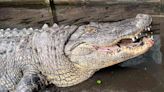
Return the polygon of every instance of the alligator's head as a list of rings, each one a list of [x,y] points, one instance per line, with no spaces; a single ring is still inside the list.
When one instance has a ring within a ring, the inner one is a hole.
[[[149,48],[153,46],[153,41],[152,36],[146,34],[146,32],[150,31],[150,25],[152,21],[152,20],[151,16],[144,14],[138,14],[135,18],[127,19],[119,22],[111,23],[91,23],[87,25],[80,26],[71,36],[66,46],[65,50],[66,56],[67,54],[70,59],[70,61],[74,62],[75,65],[82,68],[93,69],[99,69],[113,65],[127,60],[131,58],[133,58],[142,54],[149,50]]]

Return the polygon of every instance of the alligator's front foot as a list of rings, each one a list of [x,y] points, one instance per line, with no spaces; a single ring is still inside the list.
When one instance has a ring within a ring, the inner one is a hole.
[[[45,81],[43,77],[37,74],[30,74],[32,75],[27,75],[22,78],[18,85],[16,89],[16,92],[36,92],[43,87],[45,87]]]

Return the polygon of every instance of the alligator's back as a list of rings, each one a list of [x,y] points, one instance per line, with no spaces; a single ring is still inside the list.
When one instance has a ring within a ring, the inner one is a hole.
[[[1,29],[0,32],[0,55],[1,59],[4,59],[9,55],[10,55],[16,50],[16,46],[20,43],[21,39],[22,39],[29,34],[24,32],[29,32],[31,31],[24,30],[12,29],[14,30],[7,29],[5,30]],[[2,61],[4,60],[0,60]]]
[[[16,50],[18,50],[20,48],[24,48],[26,45],[26,43],[20,44],[24,41],[23,40],[29,39],[27,38],[34,33],[34,30],[31,28],[27,29],[19,29],[21,30],[15,29],[5,29],[7,30],[0,29],[0,77],[2,76],[5,71],[7,67],[5,66],[10,66],[8,65],[14,63],[11,61],[15,58],[14,55],[16,54]],[[35,30],[36,32],[39,30]]]

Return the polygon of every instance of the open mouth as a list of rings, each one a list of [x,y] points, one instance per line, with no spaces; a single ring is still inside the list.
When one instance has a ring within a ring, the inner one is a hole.
[[[153,38],[153,32],[151,30],[151,26],[147,27],[143,30],[133,35],[124,37],[116,42],[114,42],[116,43],[110,46],[101,47],[97,46],[93,46],[97,51],[106,52],[118,52],[122,50],[122,49],[127,50],[133,51],[134,50],[141,50],[148,47],[152,47],[154,43]]]

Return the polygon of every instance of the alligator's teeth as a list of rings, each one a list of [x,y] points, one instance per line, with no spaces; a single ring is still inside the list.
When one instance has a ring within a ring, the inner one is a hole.
[[[148,27],[147,30],[150,31],[150,27]]]
[[[136,36],[136,40],[137,39],[140,37]]]
[[[150,38],[153,40],[154,38],[152,34]]]
[[[45,29],[49,27],[48,24],[44,24],[42,27],[42,29]]]
[[[135,42],[135,38],[132,38],[132,41]]]

